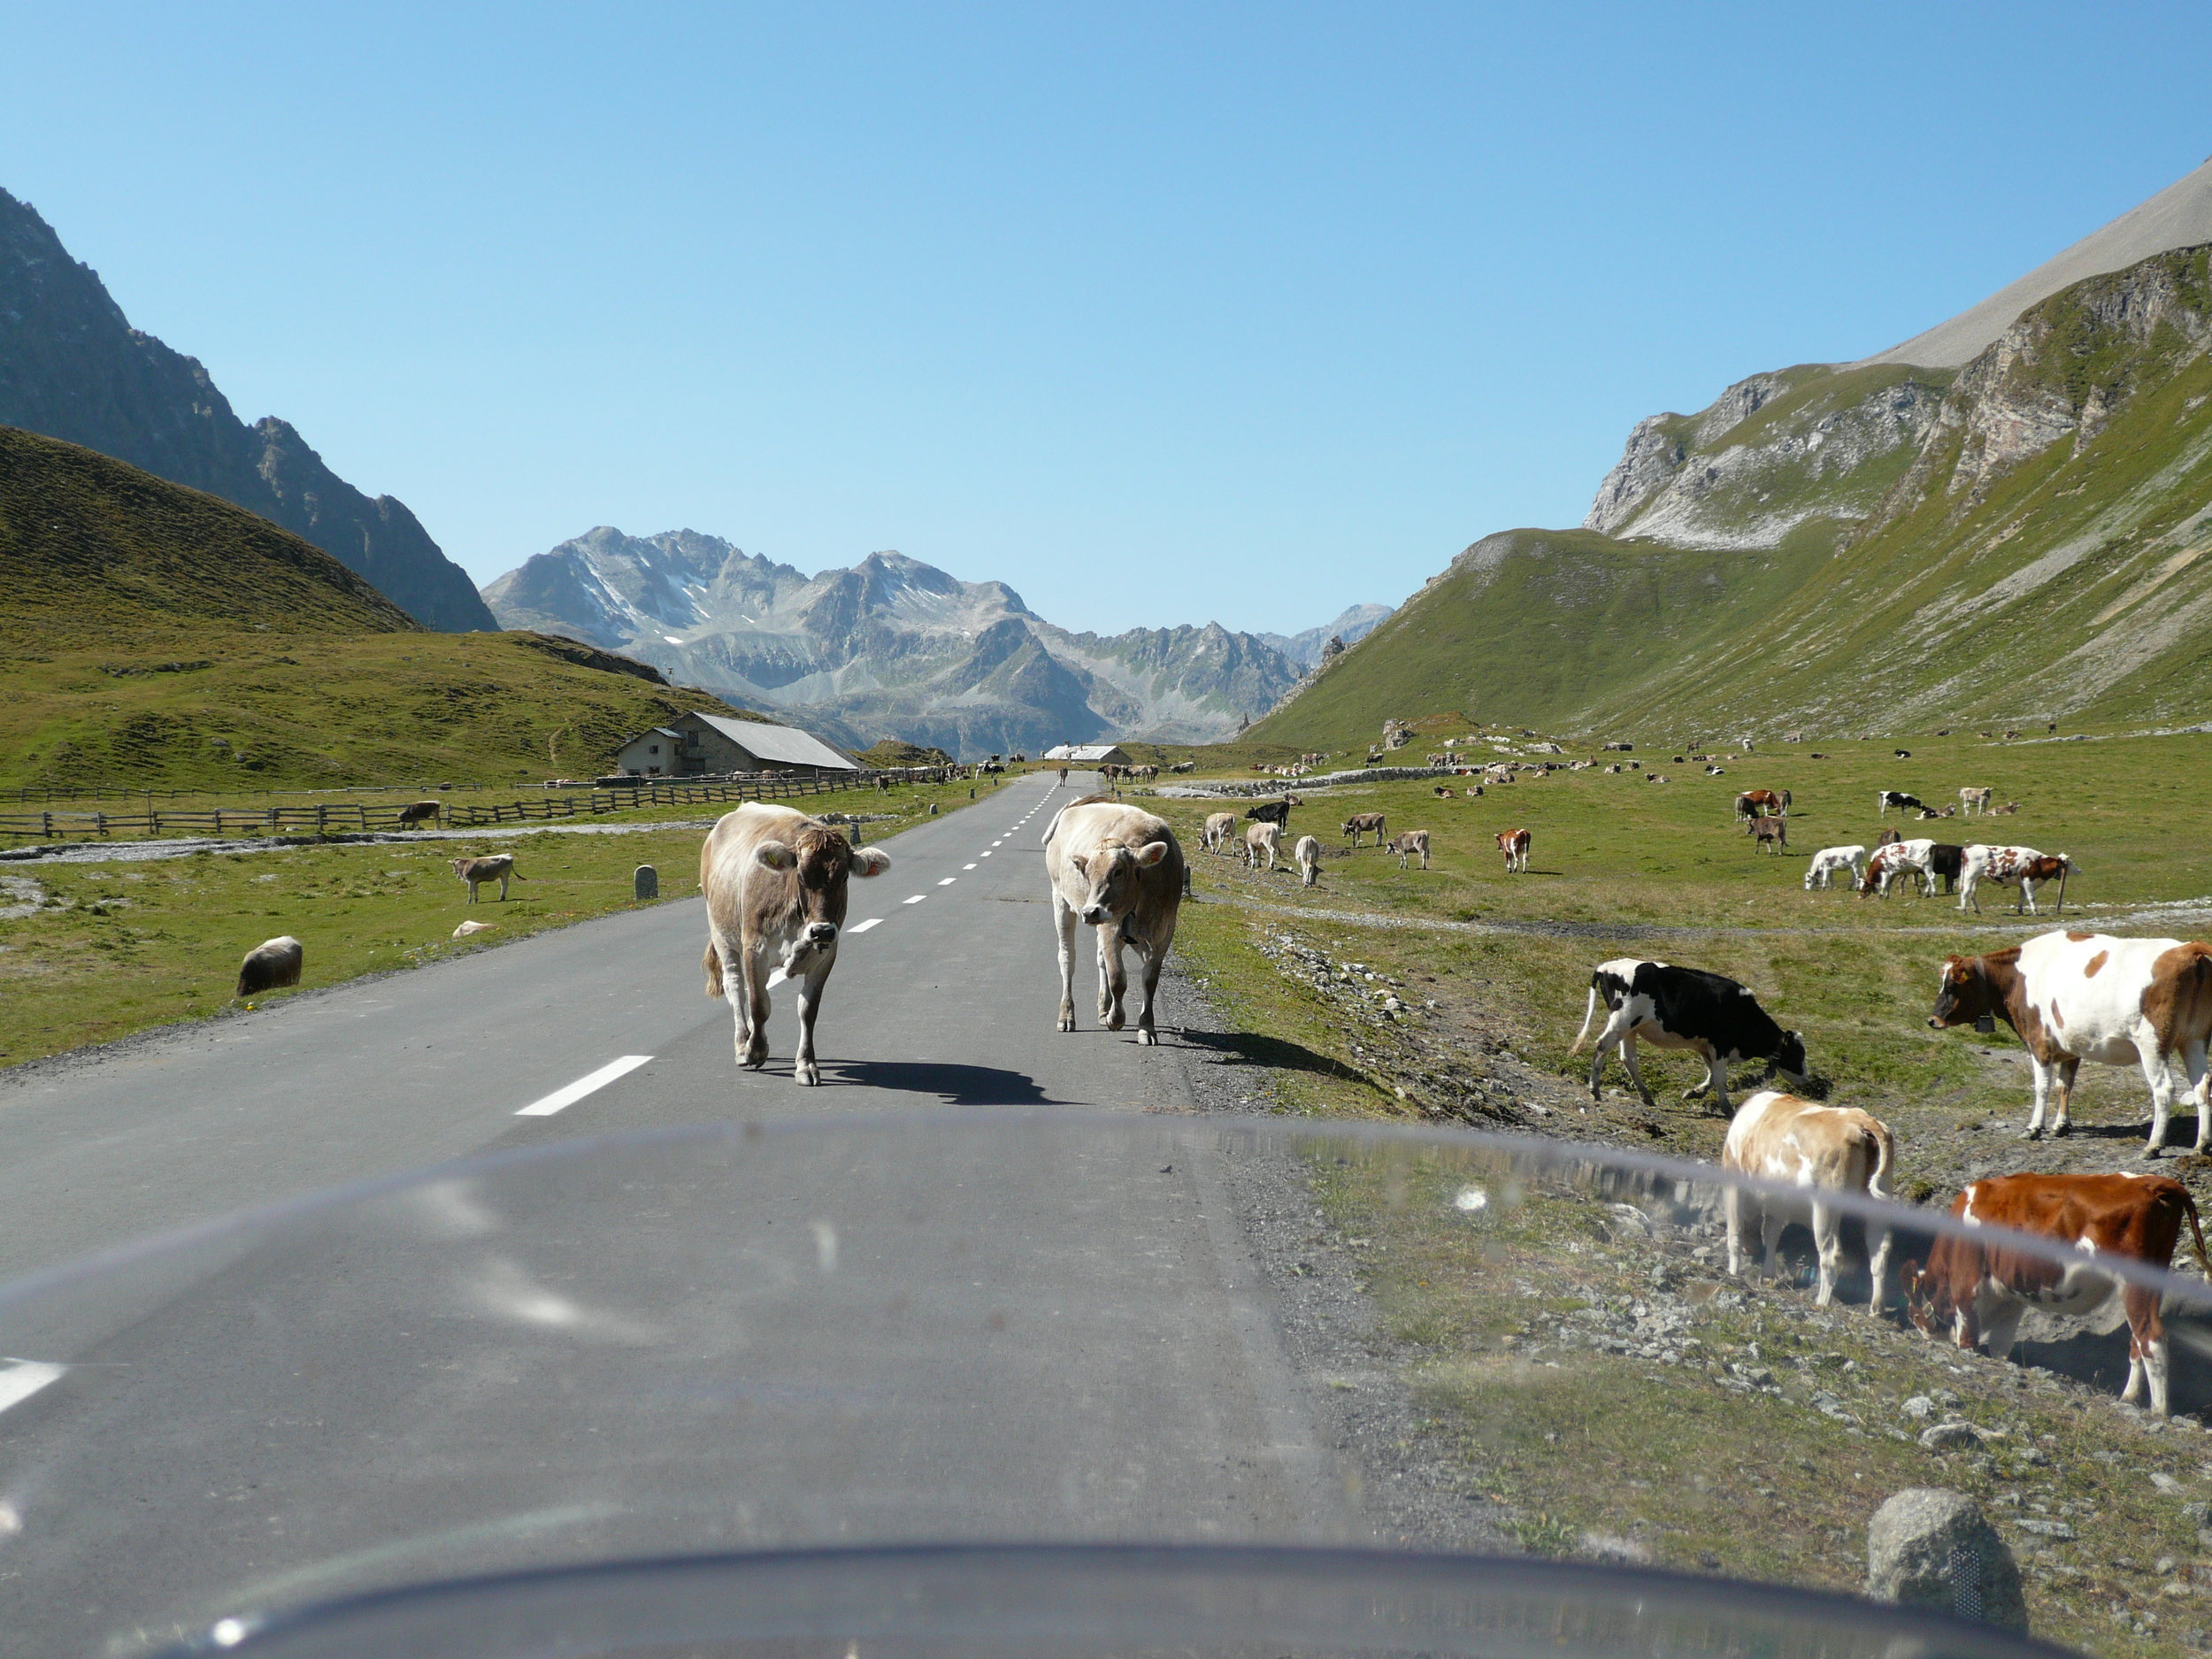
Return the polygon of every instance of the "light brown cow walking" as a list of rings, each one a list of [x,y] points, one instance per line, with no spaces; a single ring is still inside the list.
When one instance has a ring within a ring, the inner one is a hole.
[[[703,844],[700,870],[710,932],[703,958],[707,997],[729,996],[734,1018],[736,1057],[742,1067],[757,1070],[768,1057],[769,987],[778,977],[800,981],[797,1007],[800,1034],[795,1056],[794,1079],[803,1086],[820,1082],[815,1051],[815,1026],[846,914],[849,876],[874,877],[891,867],[890,856],[876,847],[856,849],[837,829],[790,808],[749,802],[719,819]]]
[[[1043,837],[1057,939],[1061,987],[1058,1030],[1075,1031],[1072,979],[1074,928],[1079,921],[1094,928],[1100,982],[1098,1009],[1101,1024],[1110,1032],[1124,1028],[1127,981],[1123,950],[1133,946],[1139,954],[1144,1001],[1137,1020],[1137,1042],[1143,1046],[1157,1045],[1154,1015],[1157,981],[1173,939],[1185,880],[1185,859],[1173,832],[1164,821],[1138,808],[1094,795],[1070,804],[1056,815]]]
[[[495,880],[499,883],[501,902],[507,901],[509,880],[521,881],[528,879],[514,868],[514,856],[511,853],[449,860],[453,872],[468,886],[468,903],[478,902],[478,887]]]
[[[1245,857],[1248,868],[1258,868],[1264,854],[1266,872],[1271,872],[1279,856],[1280,827],[1272,822],[1263,821],[1248,826],[1244,833]]]
[[[1779,1236],[1791,1221],[1807,1220],[1815,1239],[1818,1260],[1817,1306],[1832,1303],[1841,1262],[1840,1211],[1817,1196],[1822,1189],[1857,1193],[1885,1201],[1891,1199],[1895,1153],[1892,1130],[1863,1110],[1819,1105],[1779,1091],[1761,1089],[1741,1103],[1731,1125],[1721,1159],[1723,1169],[1766,1181],[1809,1189],[1802,1202],[1731,1185],[1724,1194],[1728,1272],[1740,1276],[1748,1255],[1743,1239],[1747,1217],[1757,1224],[1761,1237],[1761,1275],[1773,1274]],[[1885,1305],[1892,1235],[1888,1226],[1869,1220],[1870,1312],[1879,1315]]]
[[[1430,833],[1425,830],[1409,830],[1400,833],[1384,850],[1395,852],[1400,856],[1402,870],[1408,868],[1410,858],[1416,854],[1419,856],[1421,868],[1425,871],[1429,868]]]
[[[1218,811],[1210,814],[1206,819],[1202,837],[1202,846],[1210,852],[1221,854],[1229,852],[1230,841],[1237,822],[1236,814],[1229,811]]]

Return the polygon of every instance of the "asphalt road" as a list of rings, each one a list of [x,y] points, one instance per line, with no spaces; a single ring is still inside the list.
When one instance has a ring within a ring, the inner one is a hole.
[[[790,991],[779,989],[766,1073],[737,1070],[728,1006],[702,997],[703,917],[695,900],[626,914],[167,1037],[0,1087],[0,1267],[12,1276],[250,1205],[452,1159],[648,1131],[584,1156],[511,1159],[272,1234],[217,1239],[163,1271],[132,1269],[142,1295],[67,1293],[0,1312],[0,1350],[50,1371],[0,1370],[0,1567],[12,1605],[0,1651],[140,1650],[235,1612],[457,1571],[716,1547],[946,1537],[1350,1540],[1366,1534],[1279,1348],[1271,1305],[1222,1184],[1235,1144],[1195,1118],[1181,1053],[1096,1030],[1086,963],[1075,1034],[1053,1029],[1058,991],[1040,836],[1059,794],[1036,777],[887,842],[892,870],[858,882],[819,1030],[824,1087],[793,1083]]]

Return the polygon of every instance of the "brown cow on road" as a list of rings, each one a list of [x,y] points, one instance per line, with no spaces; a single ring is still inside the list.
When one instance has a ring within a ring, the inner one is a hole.
[[[1936,1239],[1925,1270],[1907,1271],[1905,1289],[1914,1324],[1932,1335],[1946,1325],[1960,1348],[1970,1350],[1984,1340],[1993,1358],[2009,1355],[2021,1317],[2031,1307],[2058,1314],[2086,1315],[2112,1294],[2114,1277],[2097,1270],[2098,1258],[2116,1256],[2168,1271],[2185,1218],[2197,1262],[2211,1274],[2193,1200],[2181,1182],[2162,1176],[2121,1174],[2051,1175],[2023,1173],[1988,1179],[1968,1185],[1952,1206],[1951,1216],[1969,1225],[2029,1233],[2051,1242],[2043,1251],[1996,1236],[1986,1240],[1946,1234]],[[2120,1281],[2130,1331],[2130,1369],[2122,1400],[2135,1402],[2148,1378],[2150,1410],[2162,1418],[2169,1414],[2169,1356],[2158,1290],[2131,1280]]]
[[[788,807],[749,802],[719,819],[703,843],[700,869],[710,932],[703,960],[707,996],[729,995],[734,1018],[736,1054],[740,1066],[757,1070],[768,1057],[769,987],[778,976],[800,981],[797,1005],[800,1035],[795,1054],[794,1079],[803,1086],[819,1084],[814,1042],[816,1023],[846,914],[849,877],[872,877],[890,868],[891,858],[878,848],[856,849],[838,829]]]
[[[1164,821],[1138,808],[1094,795],[1070,804],[1056,815],[1043,837],[1057,936],[1061,987],[1058,1030],[1076,1029],[1072,994],[1073,937],[1078,921],[1094,928],[1100,979],[1099,1019],[1109,1032],[1124,1028],[1126,984],[1124,947],[1138,950],[1145,1000],[1136,1025],[1140,1046],[1157,1045],[1154,1015],[1157,980],[1172,942],[1185,881],[1185,859],[1173,832]]]

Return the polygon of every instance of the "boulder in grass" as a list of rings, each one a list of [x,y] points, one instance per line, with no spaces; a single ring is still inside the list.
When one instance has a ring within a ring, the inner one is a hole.
[[[1868,1530],[1868,1594],[1874,1599],[1925,1610],[1941,1612],[2019,1632],[2027,1631],[2027,1618],[2019,1571],[2008,1546],[1971,1499],[1958,1492],[1936,1488],[1909,1488],[1893,1495],[1875,1512]]]
[[[298,939],[286,934],[266,941],[249,952],[242,960],[236,985],[235,996],[242,998],[276,988],[298,986],[303,960],[303,946]]]

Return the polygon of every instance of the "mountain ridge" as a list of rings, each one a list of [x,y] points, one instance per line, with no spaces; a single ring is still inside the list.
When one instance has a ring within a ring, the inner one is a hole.
[[[133,326],[95,272],[70,256],[51,227],[28,204],[0,188],[0,421],[107,454],[161,478],[227,499],[323,549],[426,626],[450,632],[497,626],[465,572],[444,555],[406,505],[388,495],[371,498],[336,475],[290,424],[270,416],[249,426],[237,417],[203,364]]]
[[[1277,702],[1297,679],[1300,665],[1268,641],[1211,623],[1102,634],[1064,629],[1039,616],[1003,581],[968,581],[889,549],[812,575],[689,529],[637,538],[603,525],[534,557],[485,587],[485,599],[503,624],[559,633],[639,657],[733,700],[776,708],[856,749],[890,739],[971,755],[1040,749],[1053,742],[1120,739],[1200,742],[1228,736]]]

